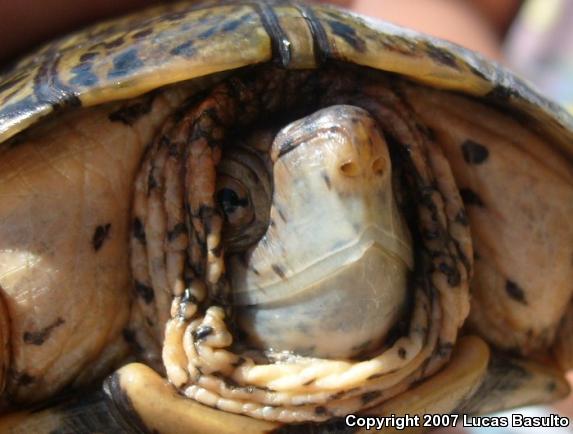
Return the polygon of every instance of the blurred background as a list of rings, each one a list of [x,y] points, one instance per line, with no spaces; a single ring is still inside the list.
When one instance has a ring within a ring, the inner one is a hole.
[[[386,20],[455,42],[474,50],[505,65],[532,83],[546,96],[557,101],[573,113],[573,0],[331,0],[327,3],[333,3],[359,13]],[[75,0],[0,0],[0,65],[7,63],[44,41],[61,34],[102,18],[116,15],[155,3],[160,0],[99,0],[95,1]],[[558,413],[573,419],[573,398],[553,406],[541,406],[514,410],[529,415],[541,416]],[[443,433],[495,433],[504,434],[524,432],[538,432],[540,429],[496,428],[474,428],[466,430],[459,428],[439,431]],[[545,433],[573,432],[571,427],[556,429],[542,428]],[[573,374],[569,379],[573,384]]]

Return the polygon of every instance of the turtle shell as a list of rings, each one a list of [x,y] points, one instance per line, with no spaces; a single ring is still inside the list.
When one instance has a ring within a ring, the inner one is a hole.
[[[46,45],[13,65],[0,76],[0,142],[8,139],[51,113],[67,108],[97,105],[116,100],[131,98],[170,84],[260,63],[272,62],[288,69],[319,68],[327,62],[343,61],[395,73],[440,89],[451,90],[486,99],[490,103],[502,106],[526,118],[538,130],[552,139],[569,158],[573,158],[573,120],[570,115],[554,103],[541,96],[526,83],[501,66],[459,46],[387,23],[374,20],[324,5],[308,5],[292,1],[230,1],[184,2],[161,6],[92,26]]]
[[[390,24],[377,21],[322,5],[309,5],[292,1],[237,0],[221,2],[213,0],[202,2],[184,2],[160,6],[93,26],[48,44],[8,68],[0,77],[0,143],[13,138],[45,117],[76,108],[101,105],[109,102],[134,98],[163,87],[255,65],[269,63],[287,69],[319,69],[334,63],[345,63],[392,73],[431,87],[465,94],[501,108],[550,141],[568,161],[573,162],[573,118],[557,105],[546,99],[503,67],[459,46]],[[463,369],[474,371],[476,377],[466,381],[464,388],[454,382],[450,389],[444,389],[443,399],[452,401],[455,391],[458,402],[477,383],[488,359],[487,348],[474,344],[475,353],[469,359],[457,358],[457,368],[444,379],[435,379],[424,387],[439,390]],[[150,403],[134,401],[133,405],[140,413],[159,420],[165,408],[139,408]],[[420,392],[401,397],[402,407],[396,407],[396,414],[404,407],[411,412]],[[227,429],[235,429],[236,419],[228,419]],[[120,374],[117,381],[121,388],[124,376]],[[393,410],[392,405],[386,404],[385,410]],[[131,396],[144,396],[135,391]],[[219,414],[214,419],[228,417]],[[157,389],[165,386],[157,383]],[[243,431],[251,432],[250,426]]]

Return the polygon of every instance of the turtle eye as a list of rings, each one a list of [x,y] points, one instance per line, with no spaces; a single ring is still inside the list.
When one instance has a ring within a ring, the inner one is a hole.
[[[220,186],[216,194],[218,204],[224,215],[225,222],[235,227],[245,225],[251,222],[254,216],[254,210],[247,190],[243,184],[236,180],[225,175],[221,181]]]
[[[219,163],[215,198],[218,206],[224,217],[223,234],[223,245],[226,252],[242,252],[257,241],[264,234],[269,223],[270,202],[272,190],[269,171],[253,151],[239,147],[228,149]]]

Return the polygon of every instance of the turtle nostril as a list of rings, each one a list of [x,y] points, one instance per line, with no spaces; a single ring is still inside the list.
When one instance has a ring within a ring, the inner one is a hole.
[[[376,158],[372,164],[372,170],[375,175],[382,175],[385,171],[386,166],[386,162],[384,158],[380,157]]]
[[[358,176],[360,171],[358,166],[355,162],[351,161],[348,161],[340,165],[340,170],[344,176],[353,177]]]

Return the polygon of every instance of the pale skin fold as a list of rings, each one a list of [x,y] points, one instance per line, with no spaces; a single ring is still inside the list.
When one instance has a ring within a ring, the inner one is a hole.
[[[543,352],[549,351],[566,305],[556,306],[543,302],[548,287],[534,276],[551,275],[550,290],[563,299],[571,298],[571,267],[555,268],[573,244],[573,235],[562,226],[573,205],[573,182],[567,161],[526,128],[497,111],[466,99],[399,81],[400,94],[393,92],[385,76],[364,78],[361,94],[353,94],[353,72],[321,73],[319,105],[352,104],[362,108],[351,111],[359,121],[335,155],[352,150],[370,128],[375,144],[360,145],[361,152],[334,166],[347,178],[356,178],[352,162],[375,173],[391,173],[385,137],[392,137],[393,155],[408,150],[396,168],[405,179],[378,192],[393,193],[412,186],[417,237],[428,274],[408,288],[403,277],[415,269],[408,232],[400,216],[405,199],[401,194],[386,203],[390,217],[380,227],[391,227],[396,239],[375,239],[383,254],[375,259],[398,265],[400,276],[384,294],[399,305],[406,292],[412,307],[401,335],[389,343],[384,341],[399,315],[394,312],[375,334],[357,338],[365,356],[359,362],[342,353],[330,360],[315,357],[249,352],[237,342],[229,320],[233,308],[226,303],[233,288],[233,266],[225,267],[225,217],[217,205],[217,165],[224,166],[225,127],[250,124],[259,115],[250,103],[278,82],[291,86],[306,83],[307,75],[263,73],[258,81],[232,82],[236,93],[230,94],[227,81],[217,86],[204,100],[170,116],[195,89],[176,87],[158,94],[150,101],[150,111],[131,124],[109,120],[118,105],[80,110],[67,117],[75,122],[73,131],[64,123],[42,125],[16,146],[1,149],[0,195],[13,205],[0,210],[0,281],[3,304],[10,317],[10,354],[0,358],[13,374],[4,376],[4,395],[26,404],[52,395],[72,381],[88,381],[120,363],[134,339],[140,356],[167,376],[172,385],[187,397],[221,410],[279,422],[321,421],[369,408],[399,397],[413,385],[442,369],[447,382],[449,356],[468,313],[471,327],[497,347]],[[303,144],[291,149],[279,140],[270,149],[270,161],[276,165],[275,183],[294,182],[309,173],[280,169],[281,158],[295,158],[297,152],[312,152]],[[494,192],[524,188],[519,173],[528,173],[544,201],[543,213],[524,195],[511,195],[519,202],[509,203],[495,200]],[[551,259],[538,261],[531,276],[519,256],[502,254],[510,242],[513,251],[540,251]],[[302,218],[282,201],[270,204],[269,218],[278,223],[280,206],[288,207],[284,214]],[[330,175],[321,188],[332,186],[343,196],[349,184]],[[526,166],[505,177],[518,159],[514,147],[527,151]],[[66,177],[70,190],[57,200],[53,182]],[[289,262],[288,251],[280,275],[305,271]],[[525,216],[537,222],[542,214],[546,225],[536,233]],[[479,257],[472,273],[473,246],[470,231]],[[469,312],[468,282],[476,292]],[[282,236],[278,228],[270,226],[267,236]],[[376,200],[359,194],[364,204]],[[271,111],[283,102],[269,101]],[[90,366],[88,377],[77,375]],[[75,225],[81,230],[60,230]]]

